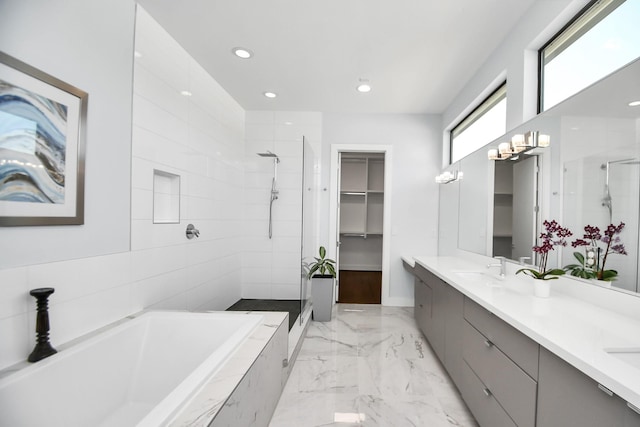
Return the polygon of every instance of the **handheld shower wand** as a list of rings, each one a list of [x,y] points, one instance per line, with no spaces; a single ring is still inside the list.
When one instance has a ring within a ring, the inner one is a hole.
[[[272,184],[270,196],[269,213],[269,226],[268,233],[270,240],[272,237],[272,212],[273,202],[278,199],[279,192],[276,188],[277,180],[277,166],[280,161],[279,157],[275,154],[267,150],[267,153],[257,153],[259,156],[273,158],[274,160],[274,175],[272,179]]]

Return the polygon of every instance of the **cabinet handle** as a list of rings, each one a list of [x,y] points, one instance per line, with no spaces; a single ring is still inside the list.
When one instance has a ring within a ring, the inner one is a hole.
[[[640,415],[640,408],[639,408],[632,404],[628,402],[626,403],[629,408],[636,413]]]
[[[485,395],[485,396],[489,397],[493,394],[491,392],[488,388],[484,388],[483,391],[483,392]]]
[[[604,386],[600,384],[598,384],[598,388],[603,392],[609,396],[612,397],[614,394],[611,390]]]
[[[489,340],[485,340],[485,342],[484,343],[487,348],[489,348],[493,347],[494,344]]]

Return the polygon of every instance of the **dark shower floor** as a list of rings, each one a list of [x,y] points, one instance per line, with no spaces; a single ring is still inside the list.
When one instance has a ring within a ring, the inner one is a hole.
[[[231,306],[225,311],[274,311],[289,312],[289,329],[290,331],[300,313],[300,300],[279,300],[257,299],[241,299]]]

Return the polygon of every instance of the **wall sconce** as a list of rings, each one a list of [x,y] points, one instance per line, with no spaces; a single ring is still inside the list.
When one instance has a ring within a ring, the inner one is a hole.
[[[458,171],[446,171],[435,177],[435,182],[439,184],[447,184],[462,179],[463,173]]]
[[[509,159],[516,160],[519,158],[519,154],[525,153],[539,147],[542,148],[550,146],[550,136],[545,134],[541,134],[537,131],[530,131],[524,134],[514,134],[510,142],[503,142],[499,144],[497,149],[493,148],[489,149],[487,154],[489,160],[504,160]]]

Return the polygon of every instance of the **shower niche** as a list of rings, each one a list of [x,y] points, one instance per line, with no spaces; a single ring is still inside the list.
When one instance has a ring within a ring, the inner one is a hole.
[[[157,169],[153,171],[153,224],[176,224],[180,222],[180,177],[181,176]]]
[[[384,194],[384,153],[341,153],[340,168],[340,185],[339,224],[340,240],[338,265],[339,269],[339,288],[338,301],[346,303],[370,303],[379,304],[381,299],[383,222]]]

